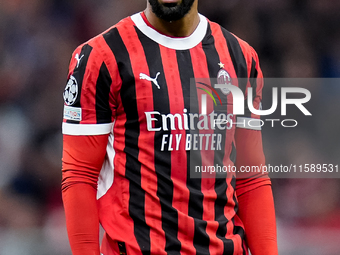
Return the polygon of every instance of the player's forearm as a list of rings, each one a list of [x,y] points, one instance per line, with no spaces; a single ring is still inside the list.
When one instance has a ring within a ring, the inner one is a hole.
[[[70,185],[62,191],[64,206],[65,210],[67,230],[72,252],[73,255],[100,255],[99,246],[99,221],[96,197],[96,190],[91,185],[84,183],[76,183]]]
[[[239,210],[238,214],[244,224],[246,233],[246,240],[252,255],[277,255],[278,253],[277,245],[276,228],[274,204],[271,187],[270,185],[264,185],[245,193],[238,198],[239,202]]]

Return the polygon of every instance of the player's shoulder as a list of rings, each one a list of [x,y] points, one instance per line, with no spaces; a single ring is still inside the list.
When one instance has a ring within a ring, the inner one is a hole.
[[[220,30],[223,36],[215,38],[215,39],[220,40],[226,40],[228,47],[234,49],[241,48],[242,52],[246,59],[249,58],[257,58],[257,54],[254,48],[247,42],[228,30],[226,28],[215,22],[208,20],[211,28],[213,30]]]
[[[117,23],[113,25],[104,31],[98,34],[87,41],[79,45],[74,52],[80,51],[84,46],[92,47],[90,48],[97,54],[101,54],[101,51],[103,51],[103,47],[106,47],[108,43],[107,40],[108,38],[112,39],[115,37],[119,37],[119,35],[118,30],[122,31],[128,29],[133,29],[134,25],[133,21],[132,21],[130,16],[128,16]]]
[[[111,58],[113,52],[110,47],[115,46],[115,42],[120,39],[119,33],[124,33],[124,30],[129,29],[134,29],[134,24],[130,17],[126,17],[104,31],[98,34],[87,41],[81,44],[76,47],[72,54],[71,59],[69,66],[69,72],[70,74],[77,68],[84,65],[86,69],[92,68],[96,68],[104,63],[109,64],[107,63],[112,63]],[[115,65],[111,65],[111,69],[115,71]]]

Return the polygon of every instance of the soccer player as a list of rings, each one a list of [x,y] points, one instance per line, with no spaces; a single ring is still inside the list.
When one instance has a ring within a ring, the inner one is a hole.
[[[194,82],[200,78],[217,78],[222,82],[236,81],[235,85],[247,95],[246,88],[253,87],[253,106],[258,109],[260,104],[263,84],[260,80],[262,76],[257,55],[248,44],[198,13],[198,0],[148,0],[146,10],[126,18],[106,31],[78,47],[73,54],[69,68],[68,82],[64,92],[63,150],[62,189],[67,228],[73,255],[156,254],[220,254],[233,255],[240,254],[277,255],[275,215],[270,180],[266,175],[258,173],[240,176],[232,172],[222,176],[214,172],[209,172],[209,178],[201,172],[200,178],[191,178],[197,166],[208,166],[233,166],[239,169],[243,166],[259,166],[264,164],[261,131],[251,125],[231,124],[259,117],[246,112],[244,116],[238,118],[233,114],[232,93],[226,89],[216,87],[208,82]],[[106,232],[100,246],[99,238],[99,222]]]

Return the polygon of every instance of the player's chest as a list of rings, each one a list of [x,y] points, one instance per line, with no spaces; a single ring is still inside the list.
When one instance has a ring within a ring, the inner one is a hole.
[[[137,55],[135,60],[133,55],[130,63],[122,63],[121,70],[124,70],[122,79],[123,81],[120,96],[123,108],[137,106],[139,113],[153,111],[159,111],[163,113],[179,112],[182,113],[184,109],[192,109],[204,111],[204,106],[207,111],[233,104],[229,89],[223,88],[223,84],[232,84],[232,81],[236,79],[232,63],[226,60],[222,62],[219,58],[207,58],[205,53],[199,50],[181,51],[168,50],[168,52],[162,53],[162,57],[156,57],[151,61],[143,60],[141,56]]]

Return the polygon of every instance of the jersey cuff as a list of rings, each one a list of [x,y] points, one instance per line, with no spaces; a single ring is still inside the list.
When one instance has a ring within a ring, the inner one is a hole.
[[[237,117],[237,121],[236,126],[237,128],[241,128],[253,130],[262,130],[262,121],[259,119],[252,118],[246,117]]]
[[[62,123],[62,133],[66,135],[72,135],[76,136],[87,135],[98,135],[109,134],[111,131],[113,127],[113,123],[103,124],[77,124],[65,123],[66,122]]]

